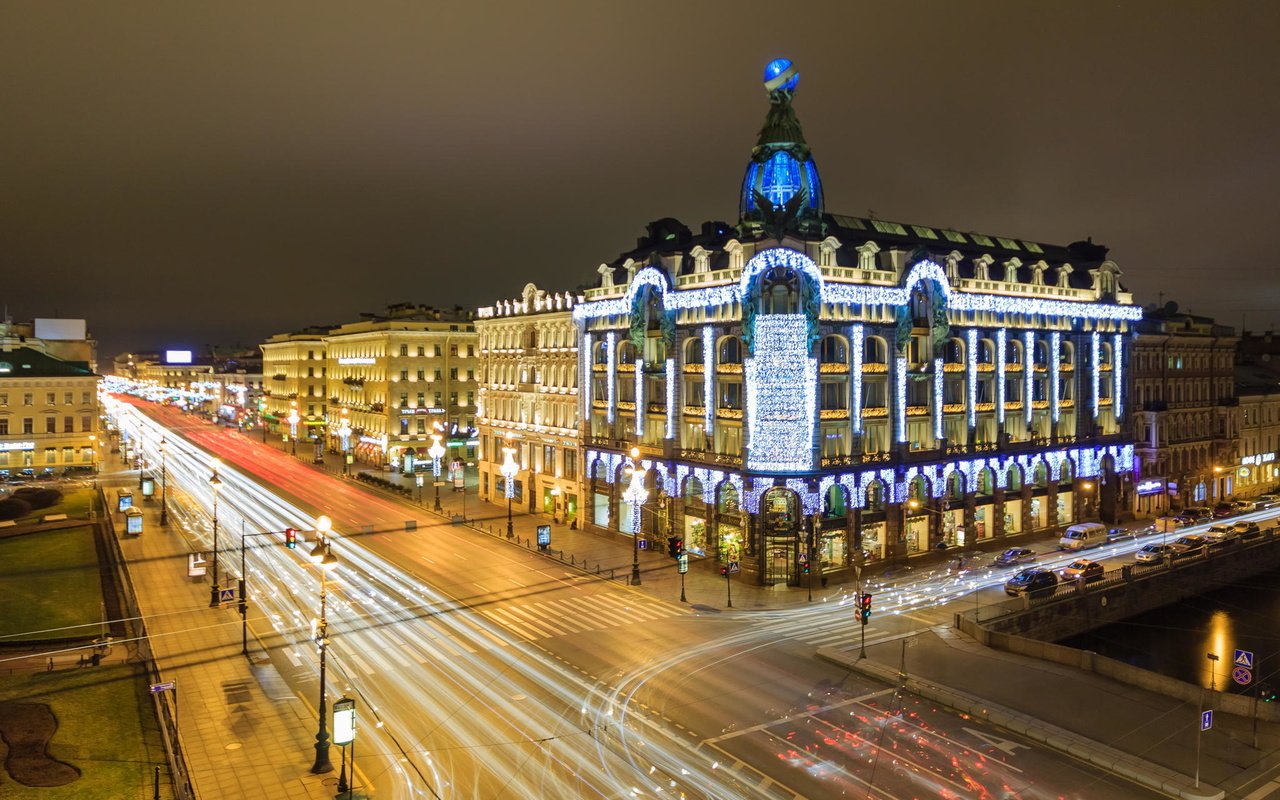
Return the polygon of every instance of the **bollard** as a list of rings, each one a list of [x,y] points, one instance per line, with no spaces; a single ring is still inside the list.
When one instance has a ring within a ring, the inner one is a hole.
[[[576,565],[576,563],[575,556],[571,555],[570,564],[572,565]]]

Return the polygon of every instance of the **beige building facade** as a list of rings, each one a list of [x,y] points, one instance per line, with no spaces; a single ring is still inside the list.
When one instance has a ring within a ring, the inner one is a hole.
[[[1236,406],[1234,360],[1237,339],[1233,328],[1216,324],[1212,319],[1178,311],[1175,303],[1147,311],[1134,343],[1132,365],[1135,453],[1140,465],[1134,493],[1134,515],[1144,519],[1194,505],[1210,505],[1233,494],[1236,475],[1233,465],[1238,461],[1239,412]]]
[[[19,345],[7,339],[0,342],[0,479],[55,475],[96,470],[100,460],[98,377],[85,361],[63,361],[31,346],[40,344],[30,340]]]
[[[478,462],[480,497],[504,505],[507,497],[506,478],[501,470],[505,458],[504,447],[513,449],[512,459],[519,467],[511,484],[512,503],[523,510],[544,515],[557,522],[576,525],[581,511],[581,466],[578,401],[578,349],[572,310],[580,299],[569,293],[549,293],[531,284],[526,285],[520,297],[479,309],[476,322],[481,358],[481,385],[477,412],[479,440]]]

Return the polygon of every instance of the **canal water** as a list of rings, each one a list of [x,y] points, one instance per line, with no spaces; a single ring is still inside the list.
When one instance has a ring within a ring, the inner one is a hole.
[[[1161,674],[1198,685],[1249,694],[1253,687],[1240,686],[1232,680],[1232,660],[1235,649],[1252,651],[1258,660],[1252,679],[1280,691],[1280,569],[1206,594],[1194,597],[1082,635],[1063,640],[1059,644],[1087,650]],[[1208,658],[1210,652],[1220,659],[1214,662]]]

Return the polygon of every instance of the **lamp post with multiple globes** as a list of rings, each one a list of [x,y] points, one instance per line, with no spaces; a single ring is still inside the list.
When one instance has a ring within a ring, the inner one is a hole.
[[[165,527],[168,524],[167,515],[167,467],[166,456],[167,440],[163,435],[158,447],[161,458],[161,507],[160,524]]]
[[[327,726],[327,689],[326,684],[327,640],[327,584],[329,573],[335,570],[339,560],[333,555],[328,537],[332,524],[328,516],[320,516],[316,522],[317,543],[310,553],[311,561],[320,568],[320,616],[315,628],[314,638],[319,649],[320,671],[320,693],[318,715],[318,727],[315,746],[315,760],[310,771],[314,774],[322,774],[334,770],[329,757],[330,738]]]
[[[290,434],[291,454],[296,456],[296,444],[298,436],[298,427],[300,420],[297,401],[293,400],[291,403],[291,408],[288,417],[288,421],[290,425]]]
[[[638,543],[641,532],[641,507],[648,497],[648,491],[644,484],[647,470],[639,461],[640,452],[638,448],[633,447],[630,452],[630,463],[627,468],[630,475],[630,482],[623,494],[623,498],[632,505],[633,558],[631,577],[630,581],[631,585],[641,585],[641,580],[638,558]]]
[[[211,594],[210,607],[217,607],[220,603],[219,563],[218,531],[219,527],[218,510],[218,502],[219,492],[222,482],[218,474],[219,462],[215,459],[212,463],[212,474],[208,481],[213,496],[212,513],[213,537],[213,557],[212,561],[213,575],[213,580],[211,588]]]
[[[439,489],[440,485],[441,459],[445,454],[446,450],[441,444],[442,435],[438,432],[431,433],[432,444],[427,453],[432,457],[433,482],[435,492],[434,507],[434,512],[442,512],[442,507],[440,501]]]
[[[499,469],[505,480],[504,489],[507,501],[507,520],[506,537],[509,539],[513,538],[512,501],[514,494],[514,479],[519,470],[519,464],[513,459],[517,449],[511,446],[511,436],[508,432],[506,439],[508,444],[502,448],[504,459]]]
[[[349,421],[349,414],[348,409],[344,408],[341,411],[341,419],[340,424],[336,432],[340,439],[342,454],[342,473],[344,476],[348,474],[349,443],[352,432]]]

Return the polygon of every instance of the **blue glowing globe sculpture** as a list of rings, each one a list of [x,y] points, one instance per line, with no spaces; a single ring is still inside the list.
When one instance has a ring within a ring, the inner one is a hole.
[[[793,92],[798,84],[799,76],[798,70],[790,60],[785,58],[779,58],[768,63],[765,68],[763,79],[765,87],[770,92],[778,90]]]

